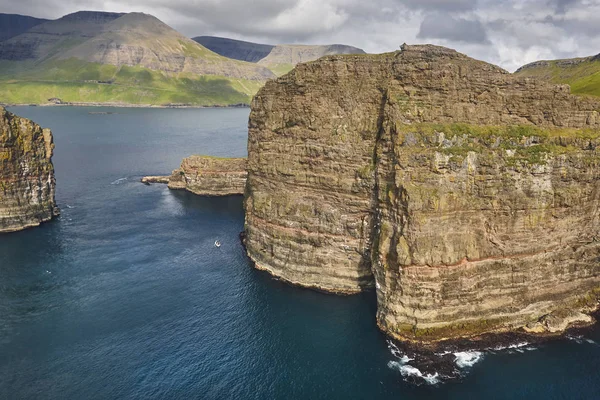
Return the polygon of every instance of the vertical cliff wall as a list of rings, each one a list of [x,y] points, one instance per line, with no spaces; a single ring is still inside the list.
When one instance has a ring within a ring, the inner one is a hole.
[[[0,106],[0,232],[11,232],[35,226],[54,217],[58,212],[55,203],[55,185],[54,170],[51,159],[54,147],[52,135],[50,130],[42,128],[30,120],[18,117],[8,112]]]
[[[354,292],[376,285],[378,301],[378,325],[395,337],[432,339],[534,324],[555,311],[585,307],[600,283],[599,206],[599,102],[570,95],[568,86],[556,86],[513,76],[495,66],[469,58],[452,50],[432,46],[404,46],[400,52],[374,56],[333,56],[297,67],[293,72],[266,85],[254,99],[250,121],[246,219],[247,249],[256,266],[292,283],[335,292]]]

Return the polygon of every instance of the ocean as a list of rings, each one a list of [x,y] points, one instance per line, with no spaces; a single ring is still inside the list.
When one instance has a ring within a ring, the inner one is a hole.
[[[375,326],[375,293],[341,297],[288,286],[253,268],[238,238],[244,223],[242,197],[202,198],[183,191],[171,191],[164,185],[145,186],[138,181],[144,175],[166,175],[179,166],[182,158],[194,154],[240,157],[246,155],[248,109],[167,109],[52,107],[12,107],[8,109],[53,130],[56,146],[54,161],[57,183],[57,201],[62,213],[59,218],[40,227],[13,234],[0,235],[0,399],[489,399],[600,399],[600,329],[595,328],[586,334],[535,345],[526,343],[510,348],[453,354],[462,378],[443,382],[434,374],[424,375]]]

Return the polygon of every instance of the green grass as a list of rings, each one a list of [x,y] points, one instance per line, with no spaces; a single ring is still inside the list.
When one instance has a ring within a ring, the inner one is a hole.
[[[558,84],[570,84],[572,93],[586,95],[600,96],[600,61],[594,61],[590,59],[574,65],[559,66],[556,61],[550,61],[548,66],[542,66],[525,69],[518,73],[519,76],[536,77]]]
[[[433,133],[443,133],[446,139],[454,140],[458,138],[464,139],[461,144],[438,148],[440,152],[452,156],[453,161],[461,161],[472,151],[479,153],[494,151],[498,149],[513,151],[513,156],[508,159],[507,163],[511,165],[523,164],[536,165],[544,164],[549,156],[555,156],[568,154],[581,153],[582,146],[592,141],[600,141],[600,130],[590,129],[558,128],[544,128],[528,125],[500,126],[485,126],[465,124],[418,124],[405,127],[400,124],[397,129],[419,133],[426,140],[430,141]],[[590,157],[589,161],[594,163],[595,153],[584,153]],[[532,143],[531,138],[536,138]]]
[[[40,67],[28,64],[3,62],[0,67],[3,72],[0,76],[0,102],[14,104],[46,104],[50,98],[60,98],[63,102],[86,103],[113,103],[155,105],[183,104],[197,106],[229,105],[233,104],[248,103],[261,86],[261,82],[215,76],[200,76],[188,73],[170,74],[138,67],[118,66],[89,63],[75,59],[48,61]]]
[[[294,67],[294,65],[292,64],[277,64],[275,65],[267,66],[267,68],[271,70],[273,73],[279,77],[284,75],[291,71]]]

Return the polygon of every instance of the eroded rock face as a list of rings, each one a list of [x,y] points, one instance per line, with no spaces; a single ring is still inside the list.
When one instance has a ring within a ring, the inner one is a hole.
[[[290,74],[267,84],[254,99],[249,128],[248,181],[246,203],[246,243],[249,256],[262,268],[289,282],[334,292],[356,292],[373,286],[377,288],[379,327],[396,338],[433,340],[525,326],[561,309],[590,309],[596,306],[596,289],[600,288],[600,153],[600,102],[570,95],[568,86],[558,86],[514,76],[497,67],[444,48],[432,46],[404,46],[401,52],[372,56],[335,56],[299,66]]]
[[[12,232],[35,226],[58,215],[58,210],[55,203],[55,181],[53,165],[51,159],[54,147],[52,135],[49,129],[43,129],[38,125],[27,119],[18,117],[8,112],[0,106],[0,232]]]
[[[174,171],[168,180],[168,185],[170,189],[184,189],[198,195],[207,196],[215,196],[240,195],[244,194],[247,176],[246,167],[246,158],[222,158],[207,156],[194,155],[183,160],[180,168]]]

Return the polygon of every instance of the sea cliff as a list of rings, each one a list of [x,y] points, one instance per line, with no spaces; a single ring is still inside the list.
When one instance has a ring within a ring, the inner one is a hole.
[[[511,75],[502,69],[439,46],[405,46],[398,52],[380,55],[333,56],[300,65],[289,74],[268,83],[253,100],[249,126],[248,183],[246,187],[246,247],[256,266],[288,282],[329,292],[352,293],[375,287],[378,304],[377,321],[382,330],[397,339],[429,341],[524,328],[531,332],[555,332],[572,322],[591,320],[585,313],[595,308],[600,285],[600,153],[600,102],[571,95],[568,87]]]
[[[55,201],[55,181],[53,164],[51,160],[54,147],[52,134],[50,130],[42,128],[30,120],[16,116],[0,106],[0,232],[12,232],[39,225],[43,222],[51,219],[59,213]]]

